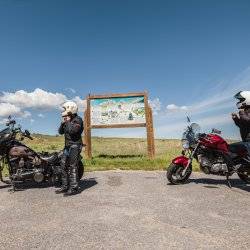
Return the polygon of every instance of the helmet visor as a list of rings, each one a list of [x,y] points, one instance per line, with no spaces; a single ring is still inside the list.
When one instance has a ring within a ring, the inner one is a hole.
[[[240,93],[237,93],[234,97],[240,101],[241,102],[245,101],[245,98],[241,95],[242,91],[238,92]]]

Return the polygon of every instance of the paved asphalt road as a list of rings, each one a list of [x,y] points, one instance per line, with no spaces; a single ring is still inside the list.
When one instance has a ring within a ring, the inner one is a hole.
[[[250,186],[244,186],[237,178],[232,182],[235,187],[230,190],[225,184],[224,179],[200,174],[193,174],[189,184],[178,186],[168,185],[165,176],[165,172],[123,171],[89,172],[81,182],[82,193],[73,197],[65,198],[54,193],[54,187],[45,187],[40,188],[28,187],[24,190],[11,194],[7,192],[8,188],[3,185],[0,186],[0,195],[1,199],[0,206],[0,249],[250,249]]]

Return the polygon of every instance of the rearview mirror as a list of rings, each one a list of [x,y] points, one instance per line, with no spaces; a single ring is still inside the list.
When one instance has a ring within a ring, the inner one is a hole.
[[[14,120],[9,120],[6,122],[6,126],[15,125],[16,123],[16,121]]]
[[[221,131],[217,129],[213,128],[212,131],[212,133],[219,134],[221,134]]]
[[[28,136],[30,136],[30,132],[27,130],[25,130],[25,134]]]

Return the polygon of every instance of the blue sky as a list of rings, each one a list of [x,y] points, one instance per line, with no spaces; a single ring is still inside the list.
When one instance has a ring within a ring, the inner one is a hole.
[[[238,1],[179,1],[152,1],[144,0],[108,1],[97,0],[88,1],[52,0],[48,1],[16,0],[0,0],[0,118],[2,122],[8,112],[13,113],[24,127],[29,128],[33,132],[55,134],[60,120],[60,114],[57,108],[61,100],[77,98],[79,105],[87,94],[122,93],[147,90],[155,110],[154,115],[155,132],[157,137],[166,138],[179,138],[185,124],[185,117],[188,113],[193,121],[200,122],[204,131],[214,127],[221,129],[226,137],[239,138],[238,130],[230,120],[230,113],[236,109],[233,94],[242,89],[250,89],[250,34],[249,30],[250,18],[250,2],[242,0]],[[94,130],[94,135],[107,136],[145,136],[145,129]]]

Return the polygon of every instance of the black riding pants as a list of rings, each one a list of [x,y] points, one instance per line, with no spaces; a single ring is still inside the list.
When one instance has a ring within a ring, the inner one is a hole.
[[[82,145],[70,145],[72,146],[65,147],[64,152],[61,163],[62,165],[62,188],[69,189],[67,188],[73,189],[77,189],[79,184],[78,173],[78,163],[80,158],[80,154],[82,149]]]

